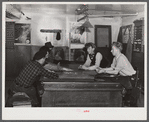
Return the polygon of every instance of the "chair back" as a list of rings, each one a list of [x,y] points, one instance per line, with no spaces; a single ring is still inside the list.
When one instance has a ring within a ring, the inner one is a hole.
[[[139,77],[139,71],[138,67],[133,68],[136,70],[135,79],[135,86],[136,88],[139,84],[138,85]]]

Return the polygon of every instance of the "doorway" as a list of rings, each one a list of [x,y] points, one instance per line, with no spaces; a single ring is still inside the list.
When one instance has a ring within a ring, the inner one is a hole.
[[[113,56],[111,52],[111,26],[109,25],[95,25],[95,44],[97,48],[96,49],[97,51],[101,53],[105,60],[106,59],[109,63],[110,65],[112,62]]]
[[[111,26],[109,25],[95,25],[95,43],[96,47],[106,47],[110,48],[111,44]]]

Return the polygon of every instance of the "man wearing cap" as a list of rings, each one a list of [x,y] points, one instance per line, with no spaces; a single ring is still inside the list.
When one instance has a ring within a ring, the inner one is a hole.
[[[53,63],[54,58],[53,54],[54,54],[52,49],[53,49],[54,46],[50,43],[52,42],[49,42],[45,43],[45,46],[42,46],[39,50],[39,51],[43,51],[47,53],[47,58],[44,64],[44,68],[47,69],[53,70],[56,71],[71,71],[73,70],[68,68],[62,67],[61,68],[60,63],[56,64]]]
[[[33,60],[28,63],[20,73],[16,79],[14,81],[12,85],[9,90],[10,91],[12,96],[9,97],[6,104],[6,107],[12,107],[12,97],[15,93],[22,92],[26,93],[30,98],[31,100],[32,107],[37,107],[39,106],[39,102],[37,98],[36,89],[33,84],[37,82],[37,79],[39,83],[40,81],[36,78],[39,78],[39,76],[43,76],[53,79],[57,79],[59,77],[58,74],[57,75],[54,71],[46,70],[44,69],[42,65],[44,64],[47,54],[48,53],[44,51],[40,51],[38,52],[34,55]]]
[[[47,59],[48,62],[52,62],[53,64],[54,60],[54,51],[53,53],[54,49],[53,51],[54,46],[50,43],[52,42],[46,42],[45,45],[45,47],[49,48],[49,55]]]

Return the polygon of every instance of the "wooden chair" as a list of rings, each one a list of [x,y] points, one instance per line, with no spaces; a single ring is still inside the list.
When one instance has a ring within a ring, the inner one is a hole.
[[[31,107],[31,101],[29,97],[26,93],[22,92],[12,93],[11,90],[8,90],[8,94],[9,96],[6,103],[6,107]]]
[[[124,101],[123,102],[123,106],[132,107],[137,107],[137,101],[139,98],[141,94],[141,84],[139,82],[139,70],[136,66],[134,69],[136,70],[136,74],[130,77],[130,80],[132,85],[132,89],[128,90],[124,91],[126,92],[123,91],[123,97]]]
[[[14,94],[13,97],[13,102],[12,103],[13,107],[31,107],[31,101],[29,97],[26,93],[22,92],[18,92]]]

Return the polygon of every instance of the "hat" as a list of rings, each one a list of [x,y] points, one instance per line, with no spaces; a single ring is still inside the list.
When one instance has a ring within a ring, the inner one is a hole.
[[[39,51],[34,55],[33,60],[40,60],[40,59],[45,57],[47,53],[48,52],[43,51]]]
[[[39,50],[39,51],[43,51],[51,53],[50,52],[50,51],[48,47],[44,46],[42,46]]]
[[[45,46],[49,48],[53,48],[54,46],[50,43],[52,42],[49,42],[45,43]]]

